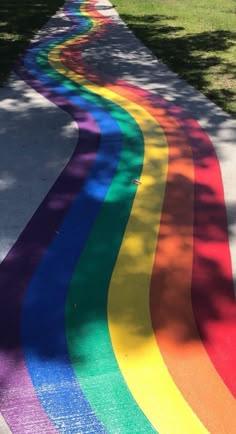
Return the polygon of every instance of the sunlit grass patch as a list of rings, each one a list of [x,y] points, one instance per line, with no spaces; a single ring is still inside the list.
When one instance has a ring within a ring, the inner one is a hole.
[[[121,16],[141,41],[152,50],[154,54],[187,81],[202,92],[226,111],[236,116],[236,4],[234,0],[229,0],[225,3],[221,0],[145,0],[112,0]]]

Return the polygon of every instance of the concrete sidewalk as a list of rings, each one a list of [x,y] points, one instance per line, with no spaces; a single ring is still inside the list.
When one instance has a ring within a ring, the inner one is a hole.
[[[0,94],[0,288],[0,329],[1,433],[148,433],[236,433],[236,378],[234,370],[236,360],[235,289],[236,265],[236,200],[234,186],[236,182],[236,121],[178,77],[150,53],[124,24],[109,1],[69,0],[38,34]]]

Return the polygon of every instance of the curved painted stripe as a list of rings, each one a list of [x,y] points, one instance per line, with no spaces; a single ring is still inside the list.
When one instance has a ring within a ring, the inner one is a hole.
[[[134,192],[134,186],[128,187],[134,177],[138,175],[137,171],[140,164],[140,157],[136,157],[136,161],[134,157],[134,153],[138,152],[138,143],[140,143],[140,139],[132,126],[131,122],[126,123],[124,121],[126,131],[125,133],[128,139],[126,143],[129,143],[129,149],[125,157],[125,161],[122,161],[120,171],[125,173],[125,177],[129,178],[128,184],[129,185],[124,185],[125,190],[126,190],[125,194],[128,195],[129,201],[133,198],[130,196],[130,192]],[[131,424],[131,423],[140,424],[146,428],[144,429],[150,429],[149,424],[145,423],[145,419],[140,415],[138,408],[135,408],[133,404],[130,400],[129,396],[119,377],[119,371],[116,374],[116,384],[120,391],[122,391],[122,402],[116,404],[116,411],[120,411],[124,414],[124,409],[127,408],[127,413],[126,418],[122,417],[119,425],[119,429],[121,429],[120,425],[121,423],[125,424],[125,432],[127,432],[128,423]],[[99,404],[100,408],[101,399],[101,395],[102,391],[100,389],[99,394],[95,395],[93,392],[95,389],[95,384],[92,389],[87,386],[86,393],[87,397],[88,389],[90,390],[89,400],[95,408],[95,404]],[[112,352],[110,348],[110,342],[105,333],[102,335],[103,349],[106,344],[107,346],[107,350],[109,354],[109,366],[112,366],[113,372],[116,365],[113,361],[113,356]],[[76,304],[74,299],[72,305],[69,304],[69,308],[71,311],[71,307],[75,304],[79,306],[82,313],[85,309],[81,307],[82,300],[76,298]],[[103,400],[103,408],[99,410],[99,411],[103,413],[103,418],[109,416]],[[81,375],[82,368],[83,367],[79,366],[79,373],[78,370],[78,362],[75,370],[77,370],[80,382],[84,390],[85,390],[82,384]],[[84,383],[89,384],[87,377],[87,372],[89,372],[88,366],[86,364],[86,371],[85,373],[86,379],[83,378]],[[110,385],[106,383],[106,389],[104,386],[104,392],[106,395],[107,391],[111,389],[111,383]],[[114,220],[114,224],[118,225],[116,219],[117,213],[117,208],[114,217],[112,214],[111,220]],[[90,265],[92,261],[99,268],[97,257],[95,262],[92,258],[88,259]],[[83,356],[83,349],[80,347],[86,344],[81,344],[82,339],[81,338],[79,351],[79,355],[81,358],[81,351]],[[89,287],[84,288],[85,282],[82,288],[87,295],[89,292]],[[114,191],[118,194],[118,188],[116,185],[112,190],[112,194],[114,195]],[[110,424],[116,421],[110,418],[105,424]],[[127,162],[130,166],[129,170],[132,169],[133,173],[129,174],[127,166]],[[123,224],[127,223],[126,222],[126,214],[124,214],[123,219]],[[106,317],[106,302],[103,307],[104,312]],[[88,265],[84,264],[82,267],[82,270],[86,269]],[[134,160],[133,164],[130,163],[131,156]],[[80,297],[83,299],[83,293],[77,295]],[[121,179],[118,184],[118,187],[122,179],[123,183],[122,174],[120,177]],[[76,288],[76,292],[79,286],[77,281]],[[105,274],[104,280],[106,280],[107,271]],[[101,230],[98,230],[101,235],[103,236]],[[90,307],[90,309],[93,309],[93,303]],[[94,369],[94,365],[92,365],[90,369]],[[114,248],[113,255],[116,255]],[[98,411],[97,407],[95,412],[99,412]],[[120,210],[120,202],[118,207]],[[111,247],[108,245],[109,251]],[[74,355],[72,347],[71,351]],[[78,360],[78,356],[77,354],[76,360]],[[125,405],[128,401],[129,405]],[[89,278],[87,278],[86,283],[87,283]],[[132,407],[135,409],[132,412]],[[94,396],[91,397],[92,392]],[[103,383],[105,381],[103,377]],[[135,417],[133,416],[135,411]],[[133,417],[131,422],[131,416]],[[98,91],[96,89],[96,94]],[[82,260],[81,258],[79,264]],[[99,329],[101,326],[99,324]],[[73,335],[73,330],[71,332]],[[105,343],[107,339],[107,344]],[[108,224],[111,225],[111,222]],[[92,358],[90,362],[91,364]],[[108,380],[110,382],[109,377]],[[101,417],[100,412],[99,415]],[[91,271],[91,264],[90,269]],[[97,340],[97,333],[96,338]],[[109,268],[108,271],[109,274]],[[106,292],[106,286],[105,289]],[[104,294],[103,297],[104,300]],[[92,303],[92,301],[89,302]],[[91,344],[94,345],[94,343]],[[78,349],[75,350],[78,351]],[[72,360],[74,356],[73,355]]]
[[[134,134],[135,144],[137,140],[137,135],[135,132]],[[124,119],[124,123],[126,123],[127,121],[127,119]],[[142,417],[140,420],[141,424],[142,422]],[[129,137],[129,141],[131,142],[130,138],[132,137]],[[130,125],[131,123],[131,121],[129,121]],[[114,108],[113,106],[113,110],[114,112]],[[137,411],[138,412],[139,412],[138,408]],[[122,117],[121,114],[120,117]],[[129,136],[131,136],[130,133]]]
[[[225,386],[206,354],[203,344],[200,339],[192,313],[190,285],[191,287],[191,278],[192,256],[190,253],[192,245],[191,212],[191,204],[185,204],[189,200],[190,186],[189,182],[185,183],[183,161],[185,160],[185,174],[191,172],[191,139],[186,135],[181,138],[184,131],[177,137],[177,141],[173,140],[173,136],[177,136],[177,132],[179,127],[177,114],[171,121],[169,113],[162,111],[159,116],[160,123],[165,130],[170,148],[169,172],[162,218],[161,226],[157,248],[151,295],[151,303],[154,329],[156,333],[157,341],[166,364],[174,380],[191,406],[210,432],[219,433],[225,432],[230,433],[235,433],[236,420],[235,401],[229,391]],[[147,100],[151,101],[155,110],[161,106],[166,110],[171,104],[156,97],[147,92],[134,88],[133,90]],[[124,94],[125,85],[122,81],[122,94]],[[127,97],[133,98],[129,90]],[[181,144],[184,145],[181,158]],[[181,346],[181,332],[184,343]],[[168,115],[169,127],[165,119]],[[188,342],[188,338],[193,340],[192,344]],[[184,194],[182,201],[179,194]],[[181,261],[184,268],[180,269]],[[179,207],[180,202],[185,206]],[[171,304],[171,290],[173,295]],[[174,193],[178,192],[178,198]],[[187,287],[189,293],[185,293]],[[180,291],[176,293],[177,287]],[[174,174],[178,175],[173,179]],[[153,292],[159,289],[158,293]],[[185,184],[187,189],[183,189]],[[184,222],[188,221],[184,227]],[[184,251],[180,248],[184,246]],[[181,306],[181,297],[183,298]]]
[[[81,256],[72,281],[67,303],[67,327],[68,343],[72,362],[82,388],[89,401],[99,417],[110,432],[134,432],[139,429],[146,433],[153,432],[150,426],[140,414],[138,408],[134,406],[133,401],[121,379],[113,354],[110,342],[106,314],[107,290],[111,274],[111,270],[115,262],[117,253],[132,203],[133,192],[135,187],[130,182],[131,177],[137,176],[137,171],[140,164],[139,158],[135,155],[135,151],[139,151],[138,141],[127,153],[126,159],[120,166],[116,181],[109,192],[100,214],[96,222]],[[78,306],[78,313],[72,308]],[[86,325],[85,319],[89,319]]]
[[[155,316],[153,311],[154,329],[156,331],[157,341],[168,369],[188,402],[203,422],[210,432],[219,433],[225,432],[234,433],[236,424],[235,400],[218,375],[207,356],[202,343],[199,338],[192,312],[190,287],[192,259],[189,250],[184,258],[188,263],[184,270],[180,271],[181,279],[177,279],[180,261],[183,256],[183,251],[174,251],[175,247],[179,249],[189,227],[189,221],[183,232],[183,223],[186,219],[186,214],[191,213],[191,204],[180,209],[176,201],[185,204],[189,196],[185,194],[182,201],[174,195],[173,190],[184,193],[183,167],[177,167],[177,157],[180,152],[181,138],[179,137],[178,141],[173,143],[173,136],[179,128],[176,112],[172,128],[169,132],[164,118],[170,114],[162,112],[159,116],[160,123],[164,128],[170,147],[169,180],[174,172],[181,174],[173,181],[171,187],[167,182],[166,199],[163,210],[164,228],[160,233],[157,248],[159,255],[156,259],[156,267],[154,271],[154,284],[159,288],[159,292],[156,296],[152,310],[156,307]],[[145,100],[151,100],[154,107],[171,107],[170,103],[159,99],[149,93],[133,87],[133,91],[141,95],[140,103]],[[171,285],[176,289],[176,285],[184,287],[184,279],[189,272],[190,269],[188,288],[190,294],[177,293],[178,300],[174,298],[171,305]],[[185,342],[181,346],[181,338],[174,339],[182,327],[182,333],[186,332],[186,322],[188,326],[188,331],[194,341],[192,345]],[[131,99],[138,100],[130,93],[132,86],[126,86],[129,92],[125,92],[125,82],[122,83],[121,93]],[[189,156],[190,158],[185,167],[188,173],[191,165],[191,150],[187,150],[185,145],[182,158]],[[181,227],[179,240],[177,226],[170,239],[171,221],[177,222]],[[169,257],[171,264],[164,274],[162,264]],[[165,288],[167,292],[167,298],[162,303],[162,292]],[[176,308],[180,307],[181,296],[183,297],[182,312],[176,312]],[[178,318],[180,324],[173,324],[173,314]],[[191,137],[186,136],[184,144],[186,145],[186,138],[189,143],[188,148],[191,144]],[[191,227],[188,239],[191,248]],[[175,258],[179,258],[177,264],[174,268]],[[187,248],[188,244],[185,239],[184,247]]]
[[[78,385],[73,379],[73,375],[67,357],[66,342],[64,338],[64,303],[67,286],[74,268],[77,257],[82,249],[90,229],[95,219],[115,171],[121,143],[120,132],[115,123],[102,109],[82,99],[78,96],[73,96],[73,102],[84,107],[92,113],[100,126],[102,135],[100,148],[95,165],[83,190],[60,229],[60,235],[50,247],[36,274],[31,283],[25,302],[23,314],[23,338],[28,369],[40,400],[49,415],[59,429],[72,429],[76,432],[80,429],[84,430],[88,424],[88,415],[91,411],[86,410],[86,403],[81,393]],[[27,350],[31,343],[37,341],[42,351],[48,355],[59,354],[63,356],[62,361],[47,361],[47,369],[46,373],[41,361]],[[51,312],[55,303],[55,297],[57,301],[57,314],[53,321]],[[32,312],[31,305],[36,296],[37,302],[37,311]],[[53,386],[41,392],[44,383]],[[66,417],[69,413],[73,418],[74,424],[71,428],[71,420]],[[63,382],[58,384],[58,379],[55,375],[56,371]],[[94,422],[90,413],[89,418],[95,430]],[[34,76],[40,73],[34,68]],[[101,432],[98,425],[95,432]],[[25,64],[31,60],[26,57]],[[45,311],[42,319],[41,311]],[[50,334],[46,332],[50,328]],[[31,72],[33,67],[31,61]]]
[[[5,392],[1,394],[1,410],[9,425],[15,434],[25,432],[26,426],[33,426],[35,433],[40,432],[51,433],[55,432],[54,427],[47,418],[40,405],[33,389],[23,358],[20,333],[21,307],[25,292],[32,275],[59,227],[71,204],[81,188],[95,158],[99,137],[97,127],[90,115],[69,105],[64,99],[60,97],[60,104],[70,112],[78,123],[80,128],[80,135],[78,144],[69,162],[12,249],[0,266],[0,285],[6,290],[0,292],[1,310],[1,346],[7,350],[1,353],[1,368],[2,388]],[[9,360],[8,351],[11,358],[19,362],[17,369],[11,370],[10,377],[8,372]],[[35,419],[37,413],[37,426],[35,426]],[[52,99],[57,102],[57,97],[53,96]],[[3,381],[8,377],[8,382]],[[33,342],[33,348],[37,345]],[[24,406],[21,405],[23,399]]]
[[[194,418],[194,422],[197,426],[197,429],[199,429],[200,423],[201,422],[197,423],[196,422],[196,417],[192,417]],[[182,425],[183,423],[184,427],[186,422],[184,418],[184,424],[182,419]],[[153,413],[156,413],[156,408],[152,409],[154,410]],[[71,64],[69,62],[69,68],[71,68]],[[149,414],[151,409],[149,406]],[[113,86],[108,87],[111,89],[112,87]],[[168,419],[169,417],[169,411],[168,413]],[[143,405],[141,405],[142,409],[143,407]],[[80,70],[81,72],[81,68],[80,66]],[[123,263],[122,267],[124,265]],[[122,338],[125,339],[125,338],[126,337]],[[143,398],[146,399],[146,398],[147,397]],[[69,55],[68,58],[69,60]],[[81,61],[80,64],[81,66]],[[151,265],[152,267],[152,262]],[[143,404],[143,402],[141,403]],[[154,241],[155,243],[155,240]],[[152,398],[153,400],[153,397]],[[191,430],[191,427],[190,428]]]
[[[191,301],[187,295],[185,305],[188,299],[190,303],[185,311],[184,318],[188,321],[190,332],[199,341],[194,343],[194,351],[192,351],[192,357],[189,357],[190,350],[186,350],[186,345],[180,347],[180,343],[178,343],[178,350],[165,333],[165,329],[161,332],[165,334],[165,340],[159,338],[159,345],[168,368],[187,400],[204,423],[211,432],[222,432],[226,429],[227,432],[234,432],[235,402],[231,395],[218,376],[205,353],[203,345],[199,340],[199,336],[195,325],[192,312]],[[81,72],[83,68],[85,76],[104,84],[109,81],[109,77],[96,76],[90,65],[76,66],[81,64],[80,53],[76,44],[72,41],[70,46],[63,50],[61,58],[70,68]],[[145,101],[151,97],[154,106],[158,106],[158,100],[154,95],[119,80],[115,86],[105,84],[111,89],[136,102],[138,102],[146,107]],[[173,132],[176,136],[176,128],[180,128],[176,124],[176,119],[171,121],[166,122],[165,118],[169,115],[162,113],[159,116],[160,123],[164,128],[169,142],[172,143],[172,154],[173,152]],[[186,270],[184,274],[191,275],[192,259],[188,252],[188,266],[184,265]],[[172,207],[171,214],[175,216],[179,207],[174,207],[175,203],[167,199],[168,207]],[[158,312],[161,312],[163,305],[159,303],[154,322],[158,323]],[[178,149],[181,142],[186,145],[186,137],[178,139]],[[165,349],[171,347],[172,356],[168,357],[168,351]],[[177,238],[175,233],[174,240],[172,236],[173,249]],[[157,267],[157,275],[154,280],[157,282],[160,275]],[[170,282],[171,278],[172,269],[168,269],[168,273]],[[189,207],[185,207],[187,211],[191,213],[191,203]],[[168,129],[168,124],[172,123],[172,130]],[[173,311],[176,311],[177,302],[173,306]],[[182,369],[184,357],[185,369]],[[198,398],[204,395],[204,401]],[[180,259],[183,255],[175,255]],[[206,391],[205,384],[209,385]],[[166,107],[168,103],[166,101],[164,105]],[[154,107],[150,107],[152,113]],[[177,148],[175,154],[179,154]],[[193,163],[189,160],[188,165]],[[172,275],[176,274],[174,269]],[[157,307],[157,296],[155,306]],[[168,329],[166,333],[171,333]],[[180,174],[182,169],[179,167]],[[166,317],[166,323],[169,323]],[[191,238],[189,242],[191,245]]]
[[[192,310],[191,297],[192,264],[193,256],[193,214],[194,192],[194,169],[190,145],[180,133],[177,137],[177,126],[175,122],[167,137],[170,149],[170,158],[165,200],[162,213],[159,237],[157,245],[151,285],[150,302],[152,320],[157,342],[164,360],[173,379],[188,402],[209,431],[220,434],[224,432],[235,432],[236,405],[234,400],[215,370],[207,356],[197,330]],[[173,131],[175,131],[175,137],[173,140]]]
[[[164,363],[159,349],[156,345],[152,328],[149,309],[149,297],[150,277],[153,263],[156,241],[156,234],[159,228],[159,221],[162,207],[163,193],[160,181],[164,178],[160,161],[164,160],[163,150],[150,146],[146,148],[143,172],[141,178],[142,184],[136,196],[127,228],[110,284],[108,304],[108,318],[111,337],[115,353],[120,367],[126,381],[134,397],[154,427],[162,432],[183,433],[187,426],[188,432],[194,433],[207,432],[202,424],[185,401],[173,382]]]
[[[194,255],[193,294],[192,299],[194,312],[200,336],[210,358],[216,370],[231,392],[235,396],[236,379],[234,370],[236,354],[234,350],[236,337],[235,316],[235,302],[231,260],[229,246],[229,239],[225,204],[224,200],[223,187],[220,168],[214,148],[209,138],[196,121],[192,119],[179,107],[171,107],[170,112],[174,117],[178,116],[178,122],[181,128],[187,135],[192,145],[195,170],[195,220]],[[147,93],[143,90],[142,95],[147,97]],[[150,100],[154,101],[156,97],[152,96]],[[118,81],[118,85],[123,83]],[[129,85],[130,89],[134,87]]]
[[[111,274],[132,204],[133,194],[136,188],[132,181],[135,177],[139,177],[141,166],[142,141],[135,139],[129,141],[129,149],[123,161],[120,162],[119,169],[114,183],[109,191],[104,204],[92,230],[73,277],[67,303],[67,313],[68,341],[72,362],[82,388],[89,401],[104,424],[110,432],[116,432],[118,428],[120,433],[135,432],[138,426],[144,432],[153,432],[151,427],[142,417],[141,421],[138,409],[134,407],[133,403],[119,377],[119,373],[112,352],[108,333],[106,313],[107,291]],[[110,400],[113,404],[112,408],[113,418],[109,412]],[[83,325],[84,317],[90,319],[89,323]],[[74,304],[80,308],[78,314],[73,308]],[[98,348],[102,348],[102,357],[97,353]],[[103,93],[103,89],[96,89],[96,92]],[[149,121],[151,126],[156,130],[156,126]],[[103,322],[99,321],[98,316],[104,318]],[[80,358],[86,362],[79,364]],[[132,126],[129,125],[131,137]],[[133,114],[130,106],[129,112]]]
[[[56,66],[60,73],[61,71],[61,67],[60,69],[58,68],[59,62],[57,58],[55,56],[55,50],[53,50],[53,56],[51,54],[50,57],[53,57],[54,56],[54,62],[55,62],[54,66]],[[70,76],[70,72],[68,72],[68,76]],[[57,46],[56,50],[60,49],[58,47]],[[93,88],[92,84],[90,87],[91,88]],[[86,85],[87,86],[88,86],[87,82]],[[77,281],[77,285],[78,287],[78,283]],[[97,88],[96,91],[97,93]],[[97,266],[97,261],[96,264]]]
[[[23,361],[20,346],[20,339],[17,327],[19,320],[20,306],[24,291],[33,270],[45,251],[47,243],[54,235],[59,223],[70,206],[75,195],[79,190],[89,170],[94,159],[98,141],[98,137],[95,124],[89,115],[78,109],[48,89],[43,88],[37,83],[35,88],[71,114],[80,125],[80,140],[77,148],[69,163],[43,203],[4,262],[1,266],[0,274],[1,282],[8,292],[2,295],[4,310],[1,319],[4,325],[4,335],[1,340],[2,344],[11,348],[11,356],[16,360],[21,360],[20,366],[15,372],[11,372],[11,376],[1,400],[1,408],[15,432],[24,432],[26,426],[34,425],[34,433],[43,431],[53,433],[54,429],[39,405]],[[1,367],[3,378],[7,376],[6,372],[8,361],[3,354]],[[35,80],[26,77],[28,73],[21,67],[19,71],[29,84],[35,85]],[[22,395],[16,394],[20,389],[24,399],[24,407],[18,405]],[[42,220],[47,227],[42,234]],[[35,426],[35,416],[36,412],[39,425]],[[18,281],[18,286],[12,281],[12,276]],[[20,260],[17,252],[21,252]],[[15,303],[11,298],[15,296]],[[5,302],[9,306],[6,310]],[[14,357],[13,348],[16,348]],[[33,405],[34,414],[31,410]],[[28,254],[31,259],[29,262]],[[10,297],[9,301],[5,300]]]
[[[217,432],[216,429],[220,432],[225,429],[229,432],[234,432],[234,425],[233,420],[235,417],[235,403],[230,394],[224,386],[220,381],[214,370],[211,366],[206,357],[203,351],[202,351],[205,367],[205,369],[207,364],[207,370],[205,378],[211,386],[211,391],[218,391],[217,395],[213,393],[217,398],[213,400],[212,396],[208,396],[208,403],[215,401],[212,410],[212,416],[210,425],[209,423],[209,412],[208,414],[209,407],[206,409],[201,406],[201,413],[205,413],[204,418],[208,423],[210,429],[213,429],[213,419],[214,417],[214,432]],[[231,293],[233,299],[233,285],[231,269],[231,263],[228,250],[228,240],[226,235],[226,251],[224,252],[224,256],[228,262],[229,271],[229,280],[231,284]],[[219,398],[219,389],[221,393],[220,396],[223,397],[225,414],[224,420],[222,422],[222,416],[220,419],[220,414],[219,409],[221,408],[222,413],[222,399]],[[195,378],[195,382],[196,386],[197,386],[196,375],[196,372],[193,365],[193,370],[195,373],[195,375],[192,375],[192,381],[188,381],[188,385],[189,384],[193,385],[193,378]],[[122,87],[122,95],[124,95],[124,82],[119,81],[119,83]],[[150,92],[142,92],[144,97],[150,97]],[[220,174],[220,169],[218,165],[218,177]],[[225,224],[225,230],[227,234],[227,224]],[[227,418],[231,410],[231,418]],[[206,397],[206,391],[201,395]],[[136,87],[135,92],[140,92]],[[221,219],[220,220],[225,222],[225,218]],[[226,214],[225,211],[225,204],[223,212]],[[195,388],[198,391],[199,385]],[[192,312],[191,305],[189,311]],[[196,327],[195,328],[195,334],[197,334]],[[176,367],[176,358],[174,364]],[[222,181],[221,184],[220,182],[222,192]],[[198,361],[198,369],[199,367],[199,359]],[[113,90],[115,88],[110,86]],[[232,304],[230,308],[233,308]],[[210,383],[210,379],[213,380]],[[189,391],[189,397],[190,395],[190,389]],[[171,137],[168,138],[171,140]],[[201,364],[201,368],[203,367]],[[205,399],[204,402],[206,404]],[[210,177],[210,170],[209,175]],[[201,373],[202,375],[202,368]],[[169,203],[170,206],[170,200]],[[195,402],[196,405],[196,399]]]
[[[65,93],[65,89],[64,92],[64,93],[62,91],[61,93],[66,94]],[[112,89],[110,86],[110,90],[113,90],[115,89]],[[86,25],[86,20],[84,22]],[[51,78],[48,82],[48,84],[50,80],[51,82]],[[161,343],[160,345],[160,350],[161,348]],[[124,92],[123,95],[124,96],[125,96]],[[226,404],[224,403],[224,405],[228,405]],[[76,101],[74,100],[73,100],[74,102]],[[110,103],[109,106],[110,108]],[[230,430],[229,432],[231,432]],[[127,95],[126,96],[127,98]],[[132,101],[132,98],[131,99]],[[170,365],[169,366],[170,368]],[[228,399],[228,396],[227,397]]]
[[[191,279],[192,257],[190,253],[193,247],[191,221],[193,224],[193,206],[188,201],[193,203],[193,191],[190,195],[193,168],[191,145],[191,138],[179,123],[178,112],[174,111],[172,104],[147,92],[121,82],[122,87],[118,86],[111,86],[129,98],[149,107],[150,113],[156,113],[158,119],[165,132],[170,148],[170,154],[167,185],[155,262],[151,292],[151,307],[153,323],[156,336],[162,355],[170,373],[187,401],[210,432],[219,433],[235,433],[236,419],[236,401],[222,381],[208,357],[198,333],[193,315],[191,301]],[[168,111],[172,108],[174,115]],[[184,194],[182,201],[180,194]],[[177,312],[180,307],[183,311]],[[181,263],[183,268],[179,271]],[[189,180],[186,185],[186,177]],[[179,202],[183,204],[180,208]]]
[[[76,61],[79,62],[80,67],[76,69],[73,54],[73,48],[75,52],[75,46],[71,40],[72,45],[62,52],[62,58],[66,59],[66,63],[69,67],[69,69],[73,69],[82,72],[84,66],[84,74],[89,78],[88,68],[85,68],[85,64],[81,62],[82,59],[77,55]],[[126,90],[124,90],[124,84],[122,81],[123,88],[120,88],[117,86],[106,84],[106,87],[119,93],[133,101],[140,103],[140,105],[144,105],[148,110],[148,104],[145,104],[144,99],[139,98],[137,94],[132,94]],[[155,117],[155,115],[160,119],[162,126],[168,126],[168,122],[162,118],[164,118],[164,114],[162,110],[153,109],[149,103],[149,109]],[[92,79],[96,81],[95,75],[95,74],[90,71],[91,80]],[[190,264],[190,277],[191,275],[191,262]],[[107,81],[103,80],[103,84]],[[100,82],[98,77],[97,82]],[[78,46],[77,48],[77,52],[78,54]],[[190,257],[190,263],[191,261],[191,255]],[[150,96],[149,94],[145,96]],[[192,171],[193,173],[193,166]]]
[[[236,361],[236,325],[235,320],[236,310],[228,236],[228,229],[226,211],[220,168],[214,149],[209,139],[198,128],[193,135],[193,122],[188,120],[184,119],[187,128],[194,144],[193,151],[195,166],[195,202],[193,267],[192,290],[192,296],[193,308],[200,335],[207,351],[213,363],[223,380],[235,397],[236,393],[236,375],[235,371]]]
[[[74,377],[67,354],[67,348],[64,336],[64,307],[67,288],[78,257],[81,251],[111,182],[115,172],[121,143],[120,132],[112,119],[105,115],[99,122],[102,133],[100,148],[95,162],[86,183],[59,230],[59,234],[47,251],[32,280],[25,299],[23,311],[22,330],[26,361],[36,392],[43,406],[59,430],[63,432],[76,432],[80,431],[85,432],[91,425],[98,433],[102,430],[92,417],[92,413]],[[38,348],[48,358],[46,371],[43,362],[28,350],[34,341],[38,341]],[[96,108],[96,116],[98,117],[100,111]],[[38,307],[32,310],[32,304]],[[71,417],[73,421],[73,426],[71,426]],[[58,356],[62,357],[58,360]]]
[[[190,119],[181,109],[174,107],[170,110],[174,116],[178,115],[178,120],[192,142],[195,167],[196,184],[195,189],[195,219],[196,223],[194,245],[194,264],[195,270],[193,276],[193,307],[202,340],[215,367],[230,390],[234,394],[235,380],[235,374],[233,370],[233,363],[235,355],[234,346],[234,317],[235,303],[233,297],[233,290],[232,271],[228,240],[228,233],[222,183],[219,164],[212,144],[209,139],[194,120]],[[206,250],[203,248],[208,240],[209,246]],[[212,293],[214,284],[214,298]]]
[[[136,414],[138,412],[136,409]],[[130,415],[130,412],[129,413]],[[140,418],[139,417],[139,419],[140,419]],[[141,419],[142,421],[142,418]]]

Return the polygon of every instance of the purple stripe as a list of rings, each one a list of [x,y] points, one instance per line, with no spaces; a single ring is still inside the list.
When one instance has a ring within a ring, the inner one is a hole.
[[[75,150],[70,160],[20,236],[0,267],[0,283],[2,290],[0,294],[0,340],[1,344],[0,357],[0,379],[1,383],[0,406],[2,414],[12,430],[19,433],[48,433],[52,434],[57,432],[41,406],[36,395],[24,361],[24,357],[21,345],[20,332],[21,310],[22,303],[26,289],[39,262],[46,251],[49,244],[55,235],[66,214],[83,184],[95,159],[99,144],[100,136],[99,127],[90,114],[76,107],[64,98],[45,88],[36,80],[31,77],[23,67],[19,71],[21,78],[41,94],[67,112],[70,113],[79,126],[79,139]],[[22,398],[24,404],[21,408],[18,401]],[[37,419],[37,427],[35,423]]]

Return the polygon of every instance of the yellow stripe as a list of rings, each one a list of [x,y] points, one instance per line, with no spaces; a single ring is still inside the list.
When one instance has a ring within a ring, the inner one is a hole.
[[[109,327],[114,350],[120,368],[130,390],[139,405],[156,429],[168,433],[202,434],[207,431],[182,396],[168,372],[156,343],[152,329],[149,308],[149,296],[150,278],[154,259],[156,239],[158,232],[167,174],[168,152],[166,140],[161,128],[150,114],[140,106],[109,90],[98,86],[87,80],[82,76],[68,69],[60,60],[60,51],[72,42],[71,40],[54,48],[48,56],[52,66],[60,73],[98,95],[112,101],[127,111],[136,120],[142,131],[145,144],[145,152],[144,167],[141,180],[142,184],[139,187],[118,259],[112,278],[109,293]],[[74,42],[80,39],[75,37]]]
[[[170,376],[155,340],[153,333],[150,316],[149,299],[150,281],[154,259],[157,235],[159,230],[159,225],[162,206],[162,200],[165,164],[160,146],[154,145],[147,141],[145,145],[145,155],[143,171],[141,179],[142,184],[138,189],[133,206],[130,218],[112,277],[109,290],[108,309],[109,328],[112,342],[118,363],[128,386],[137,402],[155,428],[161,433],[176,434],[199,434],[208,432],[186,402]]]

